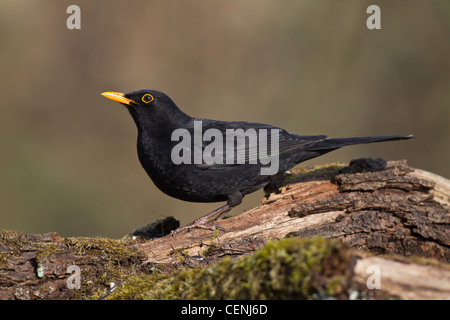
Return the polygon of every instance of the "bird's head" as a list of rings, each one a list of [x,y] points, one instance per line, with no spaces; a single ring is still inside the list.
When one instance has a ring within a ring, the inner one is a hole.
[[[172,100],[172,99],[163,93],[155,90],[139,90],[128,93],[110,92],[105,92],[100,94],[107,98],[125,105],[131,114],[139,130],[143,127],[156,128],[176,125],[190,119],[190,117],[183,113]]]

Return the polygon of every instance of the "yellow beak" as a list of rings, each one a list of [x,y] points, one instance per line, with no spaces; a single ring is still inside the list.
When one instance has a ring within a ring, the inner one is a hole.
[[[114,92],[104,92],[100,94],[107,98],[120,103],[128,105],[134,104],[138,104],[136,102],[130,99],[126,98],[124,93]]]

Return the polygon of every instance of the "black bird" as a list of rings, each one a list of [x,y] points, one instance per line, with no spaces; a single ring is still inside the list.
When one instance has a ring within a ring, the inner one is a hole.
[[[138,156],[143,167],[156,186],[167,195],[186,201],[197,202],[214,202],[227,201],[226,205],[178,229],[174,233],[185,229],[200,228],[215,230],[223,227],[216,225],[206,225],[208,221],[219,217],[241,203],[244,196],[258,190],[268,184],[275,175],[282,173],[300,163],[345,146],[357,144],[409,139],[415,135],[400,135],[329,139],[325,135],[304,136],[290,133],[280,128],[264,124],[244,122],[230,122],[193,118],[182,112],[166,94],[155,90],[140,90],[125,94],[116,92],[103,92],[103,96],[125,105],[135,122],[138,130],[137,146]],[[235,136],[228,137],[229,132],[234,132]],[[263,174],[263,168],[272,172]],[[257,140],[250,141],[256,135]]]

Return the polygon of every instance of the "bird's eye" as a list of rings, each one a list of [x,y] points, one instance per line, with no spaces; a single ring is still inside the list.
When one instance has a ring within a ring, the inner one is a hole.
[[[142,98],[142,100],[143,102],[148,104],[149,103],[153,101],[154,99],[154,97],[150,94],[145,94]]]

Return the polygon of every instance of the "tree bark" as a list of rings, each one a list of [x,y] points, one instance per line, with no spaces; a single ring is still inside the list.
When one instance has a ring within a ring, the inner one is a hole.
[[[39,235],[26,235],[11,231],[3,231],[0,235],[0,299],[61,299],[88,298],[100,290],[107,292],[112,281],[116,285],[126,282],[128,277],[141,273],[152,273],[156,265],[164,273],[172,273],[185,268],[206,267],[226,256],[235,258],[252,253],[263,246],[267,240],[288,237],[312,237],[319,236],[339,239],[350,247],[357,261],[354,267],[354,281],[366,287],[369,266],[376,265],[382,270],[382,286],[376,296],[384,298],[415,299],[448,299],[450,295],[450,269],[448,263],[450,259],[450,181],[436,175],[409,167],[405,161],[391,161],[360,159],[347,165],[330,165],[307,170],[301,169],[279,176],[265,188],[266,194],[259,206],[237,216],[221,220],[219,224],[226,229],[225,233],[221,231],[195,230],[177,233],[175,237],[168,235],[147,241],[129,238],[118,240],[90,238],[61,238],[55,233]],[[71,265],[76,265],[82,269],[82,290],[68,288],[69,274],[66,269]],[[156,231],[166,233],[176,226],[173,217],[154,224],[150,234]],[[420,260],[399,260],[399,257],[413,257]]]
[[[382,160],[361,159],[351,162],[349,166],[328,166],[303,172],[295,172],[281,176],[265,189],[267,194],[260,206],[231,218],[220,220],[220,224],[227,230],[213,241],[225,254],[234,255],[250,252],[269,239],[283,238],[287,236],[308,237],[320,236],[340,239],[351,247],[366,250],[379,254],[395,254],[433,258],[441,261],[450,262],[450,181],[436,175],[407,166],[406,161],[394,161],[386,162]],[[139,248],[148,255],[147,262],[164,263],[170,261],[173,251],[182,251],[190,255],[197,255],[208,248],[203,244],[212,242],[211,232],[206,230],[193,230],[192,233],[177,234],[174,238],[166,237],[143,243]]]

